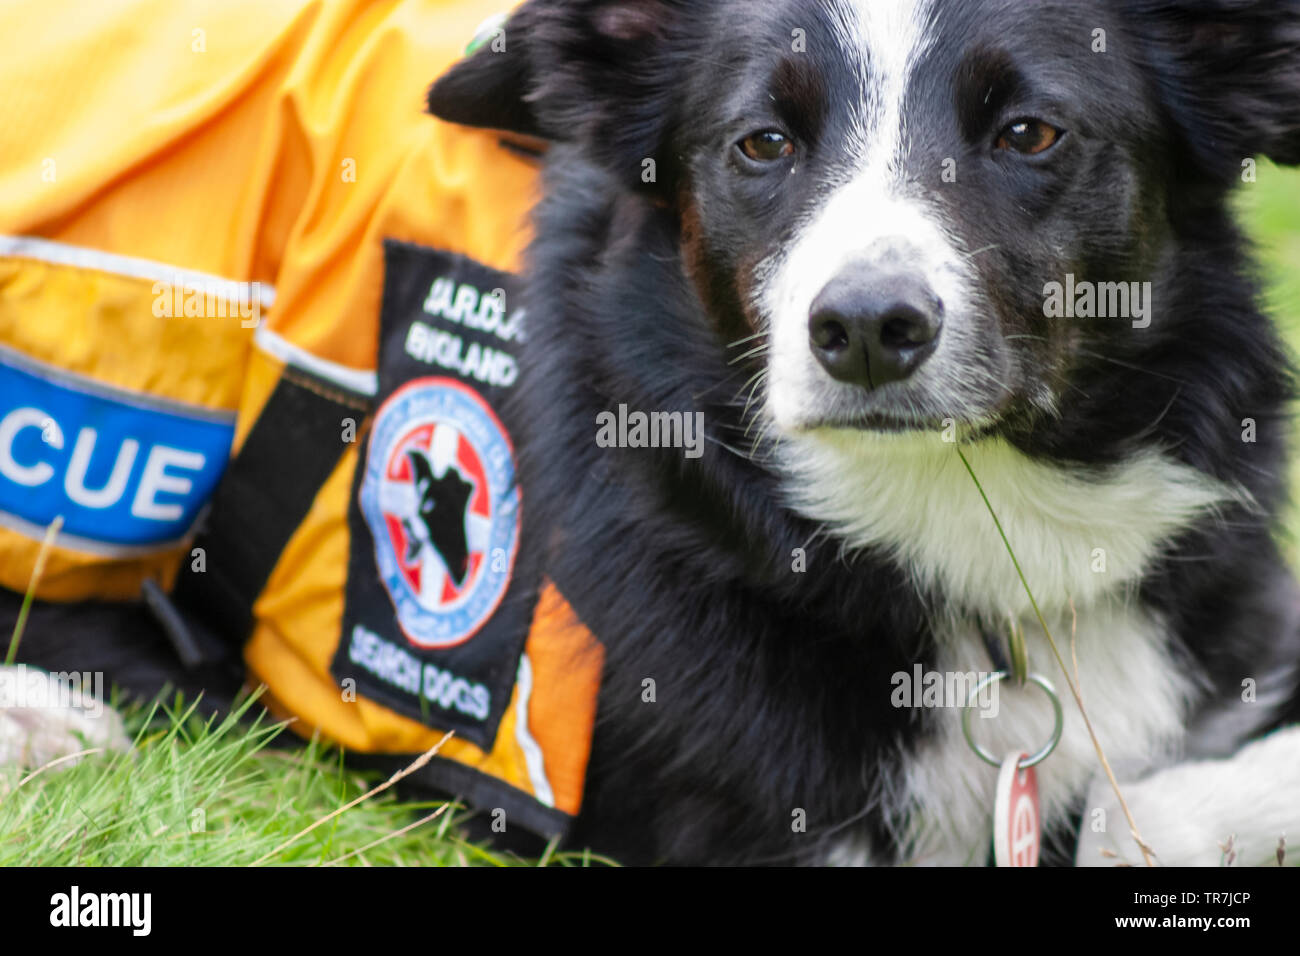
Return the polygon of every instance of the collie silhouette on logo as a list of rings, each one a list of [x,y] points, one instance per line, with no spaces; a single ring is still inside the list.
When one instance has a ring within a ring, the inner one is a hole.
[[[406,563],[410,565],[425,547],[430,547],[438,554],[457,588],[463,587],[469,568],[469,551],[465,522],[467,506],[475,488],[474,484],[465,480],[456,467],[448,467],[442,477],[435,477],[432,463],[424,452],[408,448],[406,454],[411,467],[417,498],[417,514],[412,518],[404,518],[402,522],[408,538]]]

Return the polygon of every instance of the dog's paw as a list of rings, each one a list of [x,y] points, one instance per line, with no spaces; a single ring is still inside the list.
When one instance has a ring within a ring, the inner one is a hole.
[[[1168,866],[1277,865],[1279,846],[1283,838],[1300,839],[1300,726],[1283,729],[1248,745],[1231,758],[1176,765],[1120,787],[1139,830],[1159,864]],[[1075,862],[1082,866],[1129,864],[1144,865],[1142,854],[1130,834],[1125,816],[1107,781],[1102,777],[1091,785]]]
[[[0,767],[40,767],[60,758],[96,749],[129,751],[130,745],[121,716],[95,694],[88,674],[48,673],[40,669],[20,665],[0,667]]]

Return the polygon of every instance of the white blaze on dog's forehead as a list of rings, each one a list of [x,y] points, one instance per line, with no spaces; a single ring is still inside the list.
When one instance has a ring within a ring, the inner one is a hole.
[[[837,0],[832,13],[838,38],[844,48],[843,52],[857,68],[863,95],[854,126],[859,153],[871,167],[882,166],[898,172],[905,131],[903,102],[915,66],[932,42],[932,0]]]
[[[806,212],[791,242],[760,269],[760,306],[771,328],[772,366],[768,387],[768,412],[780,427],[799,427],[819,405],[815,390],[830,383],[829,377],[817,365],[809,348],[808,321],[812,304],[827,284],[853,263],[889,258],[915,271],[946,306],[945,331],[929,364],[913,381],[954,412],[966,411],[961,388],[962,347],[968,335],[962,313],[969,310],[965,261],[945,222],[906,163],[908,133],[905,102],[918,65],[935,41],[931,0],[838,0],[829,8],[840,55],[858,81],[857,95],[835,100],[831,108],[849,112],[848,135],[831,146],[841,159],[829,166],[828,181],[820,196]]]

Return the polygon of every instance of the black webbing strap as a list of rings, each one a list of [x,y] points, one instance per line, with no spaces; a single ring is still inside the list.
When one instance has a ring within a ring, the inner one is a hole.
[[[182,612],[196,616],[222,636],[230,651],[239,652],[251,631],[254,604],[278,562],[285,546],[306,516],[323,484],[334,470],[351,440],[356,442],[372,405],[367,397],[344,389],[288,366],[219,485],[193,548],[203,550],[185,560],[173,592],[173,601]]]

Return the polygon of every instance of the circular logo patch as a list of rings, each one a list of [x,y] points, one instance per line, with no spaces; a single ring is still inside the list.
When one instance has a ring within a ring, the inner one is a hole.
[[[394,606],[399,625],[412,643],[423,648],[448,648],[469,640],[493,614],[508,587],[518,542],[519,499],[514,480],[513,452],[508,436],[490,406],[470,387],[449,378],[424,378],[409,383],[389,397],[375,417],[359,500],[375,544],[377,567]]]

